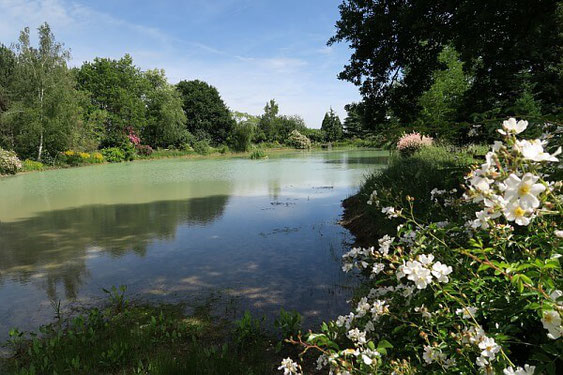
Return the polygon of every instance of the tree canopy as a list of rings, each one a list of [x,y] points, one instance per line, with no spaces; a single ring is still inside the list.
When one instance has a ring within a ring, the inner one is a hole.
[[[354,52],[338,78],[352,82],[358,86],[366,104],[366,113],[372,127],[387,123],[391,114],[404,122],[414,121],[420,112],[419,97],[433,85],[434,71],[441,69],[443,62],[438,58],[448,45],[458,51],[464,71],[472,76],[471,83],[461,99],[463,105],[456,111],[459,118],[469,118],[471,114],[486,112],[498,107],[503,113],[522,95],[524,83],[528,82],[532,89],[531,94],[542,103],[544,113],[556,113],[560,110],[562,89],[561,72],[563,4],[555,0],[522,0],[508,1],[468,0],[451,1],[447,0],[344,0],[340,6],[340,18],[336,24],[337,31],[328,43],[346,42]]]
[[[187,121],[187,129],[199,140],[208,140],[215,144],[221,144],[226,142],[235,122],[229,110],[223,101],[217,89],[205,82],[199,80],[185,81],[179,82],[176,86],[180,94],[184,111]]]
[[[343,127],[339,118],[331,107],[330,110],[326,113],[322,122],[321,129],[325,134],[326,140],[330,142],[336,141],[342,138],[343,134]]]

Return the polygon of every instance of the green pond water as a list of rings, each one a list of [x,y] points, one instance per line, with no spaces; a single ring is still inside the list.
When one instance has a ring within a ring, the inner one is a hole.
[[[102,288],[126,284],[129,296],[136,299],[159,302],[183,302],[190,306],[212,298],[220,310],[236,316],[245,309],[272,317],[281,307],[301,311],[307,324],[314,324],[346,311],[346,299],[351,296],[354,278],[340,271],[340,257],[354,239],[337,223],[342,213],[341,200],[354,192],[370,170],[384,166],[388,154],[380,151],[328,151],[324,152],[297,152],[258,161],[245,159],[199,160],[178,159],[124,163],[33,173],[0,179],[0,338],[6,338],[10,328],[34,329],[54,318],[53,304],[60,302],[66,310],[75,305],[99,304],[104,295]]]

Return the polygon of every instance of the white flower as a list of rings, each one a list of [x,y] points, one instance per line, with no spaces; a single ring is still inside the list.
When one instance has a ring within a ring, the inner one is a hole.
[[[382,271],[383,271],[385,267],[384,264],[380,263],[377,263],[373,265],[372,269],[372,273],[371,277],[373,277],[378,274]]]
[[[362,331],[361,331],[357,328],[355,328],[347,332],[347,337],[353,341],[357,342],[359,344],[364,344],[367,342],[366,339],[366,332]]]
[[[364,298],[361,298],[358,304],[356,309],[357,317],[360,318],[366,315],[366,313],[370,310],[371,306],[366,297],[362,297]]]
[[[505,136],[507,133],[518,134],[522,132],[526,129],[528,125],[528,121],[521,120],[517,122],[515,118],[510,118],[509,120],[503,121],[503,125],[502,125],[504,130],[500,129],[497,131]]]
[[[551,293],[550,294],[550,298],[555,302],[557,302],[558,299],[563,296],[563,291],[559,290],[555,290]]]
[[[418,257],[418,261],[419,259],[420,263],[426,266],[429,266],[432,262],[434,258],[435,257],[431,254],[425,255],[427,254],[423,254],[419,256]]]
[[[543,147],[547,142],[536,139],[531,141],[527,140],[520,140],[516,141],[515,149],[520,152],[525,159],[538,162],[547,161],[554,162],[558,162],[558,158],[555,157],[560,154],[562,150],[560,146],[554,154],[550,154],[544,151]]]
[[[477,311],[477,309],[478,308],[469,306],[470,307],[465,307],[461,309],[457,309],[456,312],[457,316],[462,315],[462,318],[466,319],[470,319],[472,316],[474,317]]]
[[[563,238],[563,230],[555,230],[554,235],[555,233],[555,236],[559,238]]]
[[[476,364],[480,367],[482,368],[488,366],[489,362],[488,361],[485,357],[481,356],[476,359]]]
[[[437,280],[442,283],[447,283],[449,280],[448,276],[453,270],[451,266],[448,266],[438,261],[432,267],[432,273]]]
[[[479,228],[486,229],[490,227],[489,221],[491,218],[487,211],[488,210],[482,210],[475,213],[477,219],[474,220],[470,222],[472,228]]]
[[[535,182],[540,178],[530,173],[526,173],[521,179],[513,173],[503,182],[506,186],[505,195],[505,199],[510,202],[512,202],[519,199],[523,207],[531,208],[535,208],[539,207],[540,203],[537,196],[547,189],[543,184]]]
[[[377,197],[377,191],[375,190],[374,189],[370,196],[368,201],[367,202],[368,205],[372,205],[374,203],[378,204],[376,203],[378,202]]]
[[[278,367],[278,370],[284,370],[284,375],[287,375],[300,374],[299,370],[299,366],[290,358],[289,357],[287,358],[282,360],[281,362],[281,366]]]
[[[398,217],[401,213],[401,210],[397,210],[397,211],[392,207],[385,207],[383,208],[382,208],[381,212],[385,214],[389,219]]]
[[[419,307],[415,307],[414,310],[416,312],[421,314],[423,318],[428,319],[430,319],[432,316],[430,312],[429,312],[427,308],[424,304]]]
[[[485,337],[478,345],[481,350],[482,350],[481,355],[481,356],[493,359],[496,355],[496,353],[500,351],[500,346],[496,343],[494,339],[487,337]]]
[[[383,255],[387,255],[389,251],[391,243],[392,245],[394,238],[395,237],[391,237],[387,234],[378,240],[379,246],[379,247],[378,251]]]
[[[533,212],[532,208],[523,207],[522,203],[518,200],[508,204],[504,211],[504,215],[508,221],[515,221],[517,225],[525,226],[529,225],[532,218],[531,216]]]
[[[388,311],[388,307],[385,302],[384,300],[376,300],[373,304],[373,306],[370,311],[372,314],[374,318],[376,318],[384,314]]]
[[[503,370],[503,374],[508,375],[533,375],[535,370],[535,366],[530,366],[526,364],[524,368],[520,367],[518,367],[514,370],[511,366]]]
[[[353,267],[353,265],[354,264],[350,263],[347,262],[343,264],[342,269],[345,273],[349,272]]]
[[[550,310],[544,312],[543,317],[541,321],[543,325],[544,329],[548,330],[548,334],[547,336],[551,339],[557,339],[563,335],[563,328],[561,325],[561,317],[558,311]]]
[[[430,346],[426,346],[428,345],[424,346],[424,350],[423,357],[424,361],[428,364],[430,364],[434,362],[436,358],[435,356],[434,349]]]
[[[417,288],[420,289],[425,289],[432,280],[432,276],[430,270],[422,266],[421,262],[415,261],[408,261],[402,268],[402,272],[406,275],[409,280],[414,281]]]

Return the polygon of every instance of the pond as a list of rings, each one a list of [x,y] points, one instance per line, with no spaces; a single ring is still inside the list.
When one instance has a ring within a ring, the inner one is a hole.
[[[340,257],[353,239],[338,223],[342,211],[341,201],[356,190],[368,172],[385,164],[387,153],[379,151],[327,151],[323,152],[296,152],[258,161],[245,159],[196,160],[178,159],[143,161],[40,172],[0,179],[0,338],[5,339],[10,328],[33,329],[53,319],[55,305],[60,302],[62,306],[98,304],[104,296],[102,289],[125,284],[129,298],[159,302],[183,302],[190,306],[213,299],[220,310],[235,316],[245,309],[268,316],[276,314],[281,307],[301,311],[308,326],[347,311],[346,301],[351,295],[354,278],[341,272]]]

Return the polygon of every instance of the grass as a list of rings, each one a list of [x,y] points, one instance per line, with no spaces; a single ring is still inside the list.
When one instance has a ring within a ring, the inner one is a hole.
[[[281,359],[290,355],[297,357],[297,348],[281,342],[282,335],[269,332],[264,328],[264,319],[256,319],[247,311],[240,320],[233,322],[211,315],[211,303],[198,306],[191,315],[184,315],[184,306],[164,304],[160,305],[132,304],[125,297],[125,287],[106,290],[109,296],[108,304],[100,308],[90,308],[65,319],[57,312],[58,319],[52,323],[41,327],[38,333],[23,333],[13,329],[10,333],[11,339],[8,345],[14,353],[10,358],[0,359],[0,373],[21,375],[44,374],[182,374],[252,375],[276,374]],[[284,311],[276,321],[284,334],[300,330],[300,315],[294,312],[290,313]]]
[[[357,194],[346,199],[343,203],[345,210],[342,224],[355,235],[358,245],[367,246],[374,243],[385,233],[394,233],[397,223],[393,220],[389,220],[381,212],[381,207],[392,206],[399,206],[408,207],[407,195],[414,198],[413,206],[419,217],[426,219],[432,218],[435,222],[448,218],[446,213],[437,211],[431,200],[431,193],[432,189],[448,190],[457,189],[457,194],[461,194],[461,186],[463,182],[463,177],[471,165],[479,162],[487,151],[486,147],[474,145],[462,148],[446,145],[439,145],[424,148],[409,157],[403,157],[394,153],[390,158],[388,167],[368,176]],[[381,201],[379,206],[371,206],[367,204],[370,196],[375,189]]]

